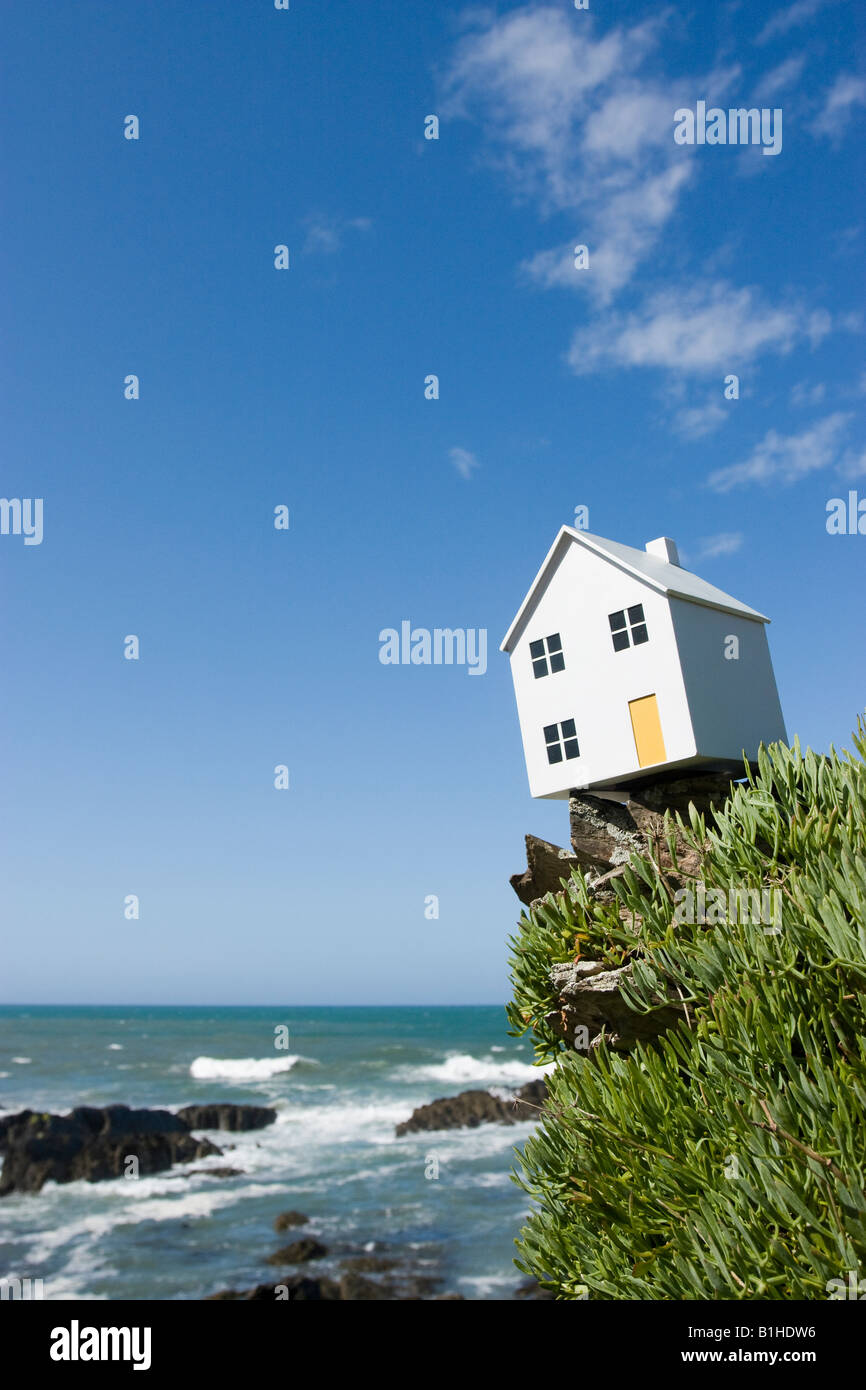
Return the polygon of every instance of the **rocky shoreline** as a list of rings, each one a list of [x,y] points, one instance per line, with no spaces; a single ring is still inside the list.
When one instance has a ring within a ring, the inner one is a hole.
[[[101,1108],[81,1106],[64,1115],[26,1110],[0,1118],[0,1153],[5,1157],[0,1182],[0,1197],[16,1193],[38,1193],[46,1182],[100,1181],[123,1176],[150,1175],[193,1160],[222,1154],[223,1150],[206,1138],[193,1136],[193,1127],[237,1131],[262,1128],[275,1120],[277,1111],[262,1106],[229,1105],[187,1106],[177,1113],[156,1109],[133,1109],[121,1104]]]
[[[203,1174],[217,1178],[240,1176],[240,1169],[229,1167],[188,1168],[193,1160],[223,1155],[221,1147],[193,1130],[244,1132],[263,1128],[275,1122],[278,1112],[268,1107],[225,1103],[184,1106],[176,1112],[160,1109],[135,1109],[122,1105],[76,1107],[67,1115],[26,1110],[0,1118],[0,1152],[3,1156],[0,1196],[38,1193],[46,1182],[98,1181],[155,1174],[184,1164],[177,1178]],[[225,1289],[207,1296],[208,1301],[374,1301],[463,1300],[464,1295],[442,1290],[443,1280],[400,1250],[371,1242],[364,1246],[340,1243],[333,1250],[305,1229],[272,1252],[262,1255],[262,1263],[280,1271],[275,1282],[263,1282],[245,1290]],[[537,1120],[545,1098],[545,1082],[540,1078],[521,1087],[508,1098],[483,1090],[469,1090],[422,1105],[396,1127],[396,1137],[493,1123],[509,1125]],[[309,1226],[310,1216],[290,1209],[277,1215],[273,1228],[280,1234]],[[547,1297],[534,1283],[517,1286],[510,1297],[526,1299]],[[311,1271],[322,1260],[328,1260],[327,1273]]]
[[[264,1257],[264,1263],[293,1271],[282,1274],[276,1282],[263,1282],[245,1290],[225,1289],[207,1296],[206,1301],[465,1301],[464,1294],[441,1290],[442,1278],[415,1264],[399,1248],[379,1245],[372,1251],[349,1245],[333,1251],[309,1234]],[[273,1227],[278,1232],[309,1223],[310,1217],[295,1211],[278,1214]],[[510,1299],[547,1299],[551,1296],[532,1281],[516,1286]],[[327,1274],[307,1272],[306,1267],[333,1255],[341,1256],[337,1267]],[[305,1266],[304,1272],[295,1272],[298,1266]]]
[[[633,788],[627,801],[622,803],[575,791],[569,801],[571,849],[565,849],[531,835],[526,836],[527,869],[509,880],[522,904],[530,908],[548,895],[562,893],[574,868],[583,876],[589,893],[595,901],[617,906],[612,881],[624,872],[632,853],[653,858],[671,893],[693,881],[700,868],[700,856],[686,843],[673,818],[678,812],[688,824],[690,806],[711,823],[713,807],[723,805],[731,788],[730,774],[694,774],[688,777],[667,777]],[[573,961],[551,966],[549,978],[557,1005],[544,1018],[551,1029],[567,1046],[592,1053],[604,1037],[609,1048],[627,1053],[639,1042],[655,1038],[683,1016],[684,1006],[675,996],[659,1002],[664,1006],[642,1015],[628,1005],[623,992],[631,980],[632,964],[609,969],[600,961],[576,957]]]

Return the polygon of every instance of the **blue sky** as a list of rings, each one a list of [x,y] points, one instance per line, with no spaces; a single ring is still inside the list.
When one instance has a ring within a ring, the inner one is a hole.
[[[864,702],[863,589],[866,536],[827,535],[827,500],[866,488],[862,290],[863,19],[848,0],[681,4],[427,4],[417,0],[294,0],[286,13],[265,0],[5,2],[3,26],[3,496],[45,499],[42,545],[2,534],[2,999],[7,1002],[493,1003],[507,997],[505,940],[519,913],[507,876],[523,867],[523,833],[567,841],[567,806],[529,799],[508,665],[497,646],[558,528],[587,504],[591,530],[631,545],[671,534],[691,568],[771,616],[770,643],[789,733],[818,749],[845,744]],[[698,103],[783,109],[783,150],[675,145],[674,110]],[[380,664],[378,632],[407,618],[415,625],[488,629],[488,670]],[[140,637],[140,661],[123,659],[125,635]],[[589,246],[589,269],[574,271],[574,244]],[[275,765],[290,767],[290,790],[274,790]],[[276,505],[290,507],[290,530],[273,529]],[[274,269],[275,245],[290,247],[290,270]],[[123,398],[127,374],[139,375],[140,400]],[[739,375],[740,399],[723,399],[727,374]],[[139,895],[140,920],[124,919],[126,895]],[[440,117],[439,141],[423,138],[427,115]],[[427,374],[440,376],[439,400],[424,399]],[[140,139],[124,139],[126,115],[139,116]]]

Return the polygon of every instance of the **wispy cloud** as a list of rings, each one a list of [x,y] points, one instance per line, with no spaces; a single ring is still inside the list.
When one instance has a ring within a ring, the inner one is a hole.
[[[303,249],[306,254],[335,254],[342,249],[346,235],[352,232],[369,231],[373,225],[371,219],[364,217],[343,219],[317,214],[306,218],[306,235]]]
[[[806,23],[817,13],[829,5],[837,3],[837,0],[794,0],[794,3],[778,10],[768,21],[757,36],[756,42],[762,44],[773,38],[786,34],[792,29]]]
[[[479,461],[473,453],[462,447],[456,446],[449,449],[449,457],[458,474],[465,480],[470,480],[474,471],[480,467]]]
[[[767,484],[772,483],[791,484],[808,475],[842,461],[839,456],[841,439],[851,418],[849,413],[836,412],[800,434],[784,436],[771,429],[748,458],[739,464],[713,472],[708,479],[708,487],[723,494],[735,487],[752,483]]]
[[[738,532],[725,532],[703,538],[700,542],[696,558],[697,562],[733,554],[741,549],[744,539],[743,534]]]
[[[809,405],[810,406],[820,404],[826,395],[826,387],[824,382],[811,383],[803,381],[795,384],[791,391],[791,404],[797,406]]]
[[[729,417],[731,406],[726,407],[715,395],[699,405],[680,408],[674,415],[673,426],[675,432],[685,439],[693,440],[705,437],[720,427]]]
[[[591,14],[582,15],[577,25],[561,6],[542,5],[522,9],[500,17],[484,12],[475,27],[458,44],[444,82],[444,106],[450,116],[478,119],[485,136],[488,159],[505,174],[518,198],[535,200],[544,214],[574,212],[574,240],[527,259],[523,270],[543,285],[583,288],[604,304],[632,278],[638,265],[649,255],[678,206],[680,194],[694,172],[694,160],[673,142],[673,112],[694,86],[694,81],[662,79],[644,72],[668,17],[666,12],[630,27],[621,25],[598,34]],[[572,256],[576,242],[590,246],[590,273],[576,272]],[[718,94],[737,76],[735,68],[700,81]]]
[[[823,108],[811,126],[813,133],[819,136],[825,136],[834,141],[840,139],[854,114],[856,106],[866,106],[866,79],[850,73],[842,73],[837,78],[825,96]]]
[[[567,359],[578,376],[606,367],[652,367],[699,375],[717,371],[731,372],[767,350],[785,354],[804,339],[816,344],[831,330],[830,316],[824,311],[808,312],[799,306],[775,307],[765,302],[757,290],[735,287],[719,280],[684,288],[672,288],[652,294],[640,309],[624,315],[611,314],[575,333]]]
[[[839,471],[842,476],[851,480],[866,476],[866,449],[862,450],[849,450],[844,454],[839,466]]]
[[[765,74],[759,81],[754,90],[755,101],[768,101],[779,93],[797,85],[806,62],[806,54],[802,53],[788,58]]]

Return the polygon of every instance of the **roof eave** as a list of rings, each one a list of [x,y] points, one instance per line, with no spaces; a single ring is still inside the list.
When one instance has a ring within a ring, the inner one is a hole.
[[[520,627],[531,606],[534,597],[555,557],[557,551],[565,538],[579,542],[610,564],[622,569],[668,598],[675,598],[743,618],[769,624],[770,618],[746,606],[738,607],[700,598],[692,594],[679,591],[653,578],[621,558],[613,556],[601,546],[595,545],[587,535],[564,524],[560,529],[525,597],[499,648],[503,652],[509,652],[513,642],[514,634]]]

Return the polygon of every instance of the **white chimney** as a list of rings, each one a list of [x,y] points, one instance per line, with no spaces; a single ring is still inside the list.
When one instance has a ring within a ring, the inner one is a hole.
[[[648,554],[655,556],[672,564],[679,566],[678,550],[676,544],[671,538],[662,537],[646,543],[645,549]]]

